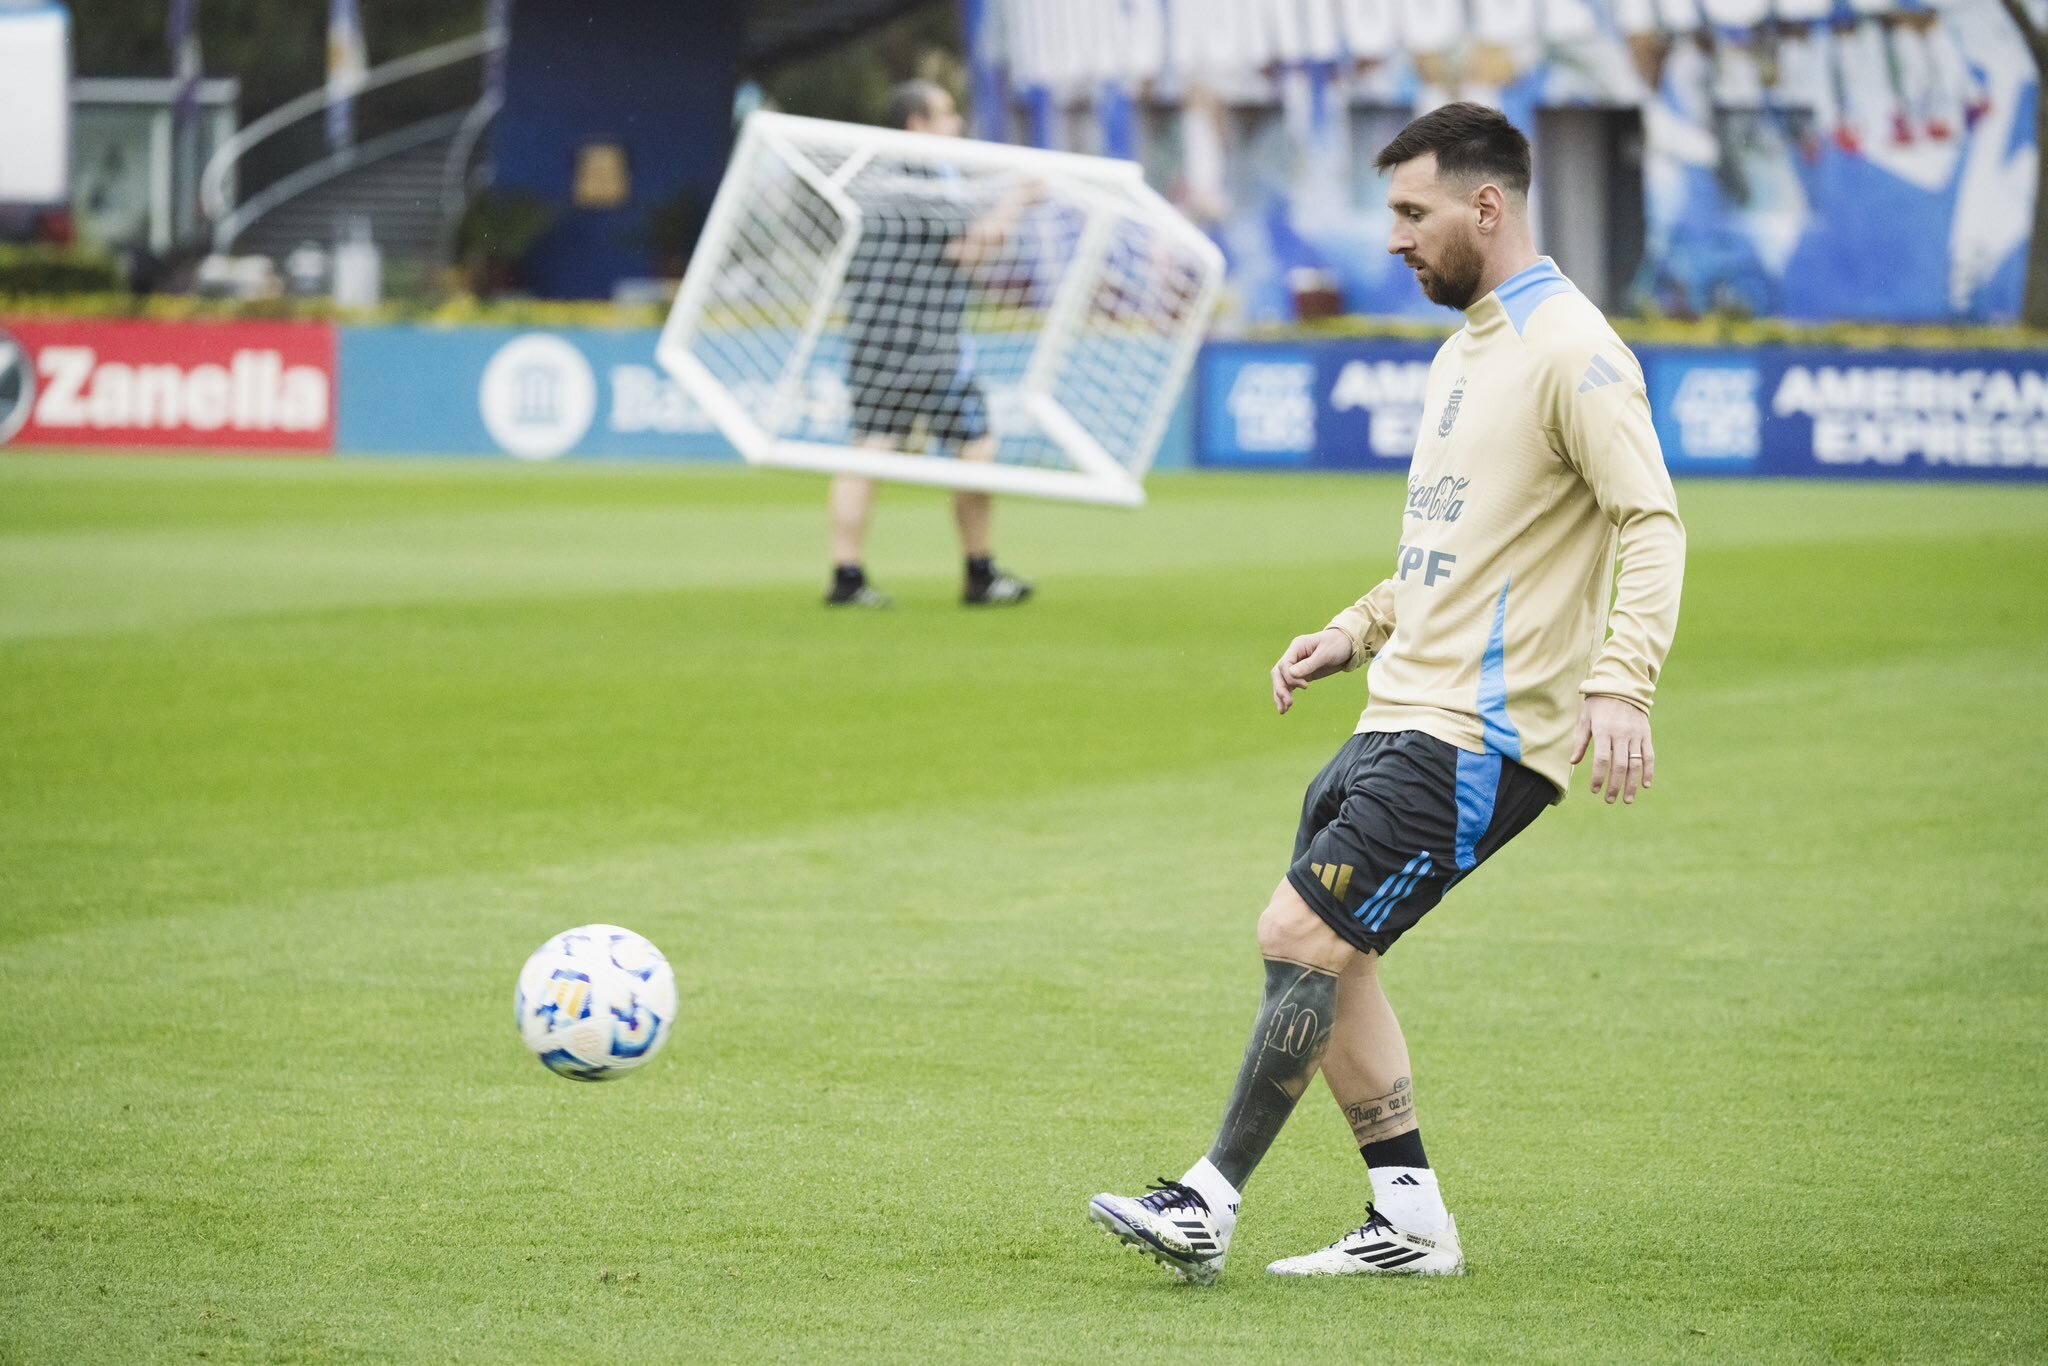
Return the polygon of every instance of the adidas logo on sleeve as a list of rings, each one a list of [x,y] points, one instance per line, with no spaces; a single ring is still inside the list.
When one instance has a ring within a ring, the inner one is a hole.
[[[1620,372],[1600,355],[1595,354],[1589,365],[1577,392],[1583,394],[1610,384],[1622,382],[1623,377]]]

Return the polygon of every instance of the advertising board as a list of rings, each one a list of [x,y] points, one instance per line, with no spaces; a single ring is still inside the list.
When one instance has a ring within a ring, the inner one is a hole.
[[[710,421],[654,362],[655,330],[343,327],[322,324],[0,320],[0,444],[16,448],[436,455],[737,461]],[[2048,480],[2048,352],[2016,350],[1861,350],[1813,347],[1710,348],[1645,345],[1637,348],[1667,466],[1678,476],[2003,480]],[[1438,346],[1428,341],[1356,339],[1208,343],[1154,466],[1405,472],[1420,424],[1428,368]],[[835,365],[820,363],[807,392],[805,436],[843,441],[848,398]]]
[[[1666,464],[1678,475],[1991,480],[2048,479],[2048,354],[2024,351],[1932,351],[1794,347],[1710,348],[1637,347]],[[1422,413],[1423,389],[1434,344],[1361,340],[1324,342],[1218,343],[1205,348],[1198,371],[1196,463],[1211,467],[1405,471]]]
[[[0,320],[0,442],[22,447],[79,447],[127,450],[178,449],[328,453],[335,447],[335,330],[323,324]]]
[[[340,368],[344,379],[338,446],[346,454],[506,455],[534,461],[584,457],[738,462],[739,456],[706,415],[655,362],[656,329],[443,329],[423,327],[344,327],[340,334]],[[828,337],[805,385],[802,438],[844,442],[851,409],[842,346]],[[1185,467],[1192,419],[1184,394],[1166,431],[1154,468]]]
[[[569,457],[739,459],[706,417],[655,364],[655,329],[596,330],[439,329],[422,327],[343,328],[339,355],[345,384],[338,443],[346,454],[500,454],[534,462]]]

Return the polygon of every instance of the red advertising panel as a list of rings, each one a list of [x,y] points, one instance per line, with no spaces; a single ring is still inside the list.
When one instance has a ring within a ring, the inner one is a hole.
[[[332,452],[335,427],[335,330],[326,324],[0,320],[0,442],[21,446]]]

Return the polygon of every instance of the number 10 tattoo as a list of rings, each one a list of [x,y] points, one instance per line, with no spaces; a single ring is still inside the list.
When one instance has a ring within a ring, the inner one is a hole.
[[[1319,1067],[1328,1045],[1335,1016],[1337,978],[1326,972],[1296,964],[1267,959],[1265,992],[1241,1068],[1209,1160],[1233,1185],[1241,1188],[1271,1145]]]

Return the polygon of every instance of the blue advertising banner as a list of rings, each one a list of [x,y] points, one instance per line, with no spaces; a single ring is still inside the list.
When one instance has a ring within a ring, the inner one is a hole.
[[[1668,466],[1679,475],[2048,480],[2048,353],[2020,351],[1939,351],[1780,347],[1725,349],[1637,347]],[[737,454],[654,361],[656,330],[349,328],[339,329],[335,450],[342,454],[503,454],[530,460],[576,457],[737,461]],[[1191,399],[1180,404],[1153,467],[1210,467],[1404,472],[1422,420],[1422,398],[1435,343],[1423,341],[1214,342],[1202,350]],[[816,438],[828,440],[843,404],[826,365],[819,372],[811,409]]]
[[[420,327],[350,327],[340,329],[337,357],[339,404],[335,449],[342,455],[508,455],[529,460],[582,457],[738,461],[738,454],[655,360],[657,329],[597,330],[440,329]],[[844,362],[828,343],[808,378],[805,438],[844,441],[850,405],[842,377]],[[1164,434],[1153,469],[1184,468],[1190,463],[1192,405],[1184,393]]]
[[[738,455],[655,362],[656,329],[522,331],[518,329],[342,328],[337,359],[340,399],[335,447],[341,454],[505,454],[529,460],[584,456],[738,461]]]
[[[1429,365],[1438,347],[1426,342],[1379,341],[1368,343],[1214,343],[1204,349],[1199,372],[1197,463],[1217,466],[1405,471],[1418,432]]]
[[[2018,351],[1858,351],[1835,348],[1776,347],[1724,350],[1646,346],[1637,348],[1668,467],[1680,475],[1944,479],[2048,479],[2048,354]],[[1228,343],[1205,348],[1198,378],[1196,462],[1211,467],[1405,471],[1421,418],[1422,393],[1434,344],[1363,340],[1302,343]]]
[[[2038,352],[1851,350],[1775,346],[1747,351],[1707,352],[1645,348],[1641,354],[1662,444],[1673,472],[1922,479],[2048,479],[2048,356]]]

